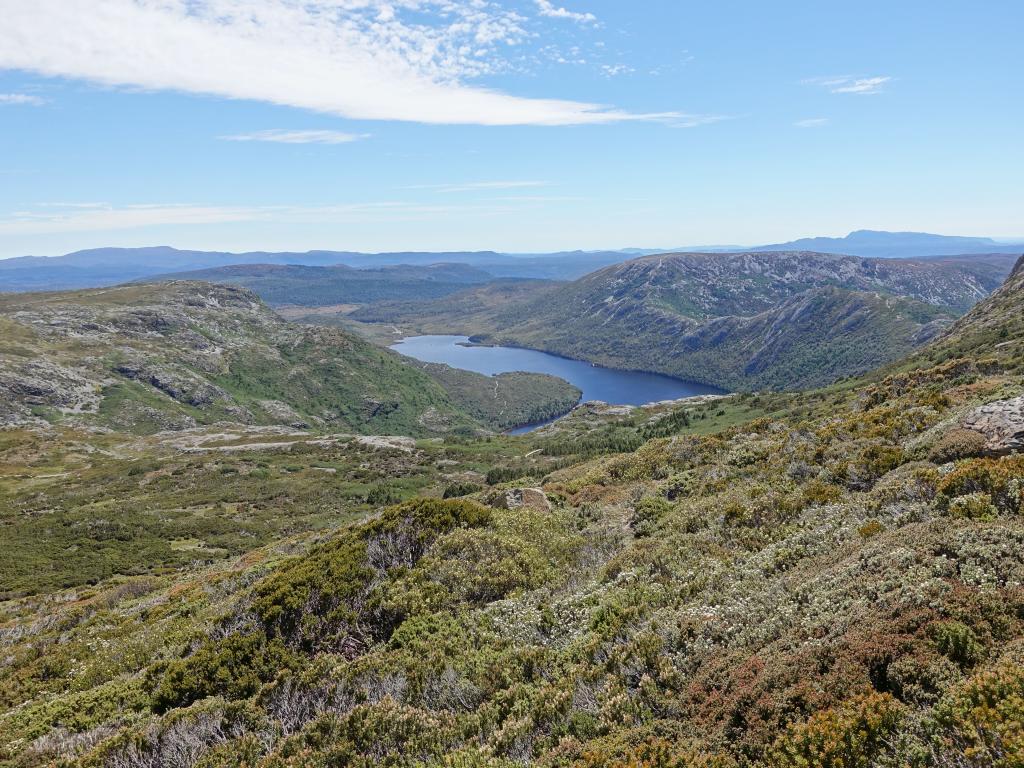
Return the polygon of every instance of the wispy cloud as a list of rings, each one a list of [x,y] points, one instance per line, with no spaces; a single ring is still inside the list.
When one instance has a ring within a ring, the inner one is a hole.
[[[601,69],[604,74],[609,77],[613,77],[624,74],[630,74],[634,72],[634,68],[628,65],[619,63],[620,64],[610,65],[607,64],[601,65]]]
[[[811,118],[799,120],[794,123],[795,126],[801,128],[817,128],[826,126],[830,124],[830,119],[828,118],[818,117],[820,118]]]
[[[572,125],[669,118],[673,113],[632,113],[593,103],[571,100],[521,97],[469,84],[467,80],[502,69],[502,51],[531,37],[525,17],[490,0],[145,0],[34,0],[30,3],[6,3],[0,33],[0,67],[84,80],[105,85],[176,91],[266,102],[355,119],[408,121],[438,124],[515,125]],[[588,22],[591,14],[578,14],[541,2],[541,13]]]
[[[370,134],[356,134],[331,130],[297,130],[273,129],[242,134],[230,135],[219,137],[224,140],[240,142],[269,142],[289,144],[338,144],[349,143],[368,138]]]
[[[88,232],[111,232],[161,226],[195,226],[237,223],[328,224],[351,223],[375,223],[383,225],[396,222],[417,221],[433,221],[439,217],[495,216],[522,210],[523,205],[536,205],[538,200],[508,197],[454,204],[434,204],[397,200],[312,206],[264,206],[181,204],[138,204],[130,205],[86,204],[51,204],[0,216],[0,235],[31,235]]]
[[[597,18],[594,14],[586,12],[574,12],[562,7],[554,5],[550,0],[534,0],[541,16],[552,18],[566,19],[585,24],[593,24],[597,22]]]
[[[735,119],[734,116],[727,115],[705,114],[688,114],[680,113],[665,121],[673,127],[684,128],[692,128],[704,126]]]
[[[255,220],[258,209],[253,208],[180,204],[161,205],[147,204],[121,206],[87,203],[48,203],[31,210],[16,211],[0,219],[0,234],[8,235],[119,230],[159,225],[176,224],[198,225]]]
[[[889,76],[881,76],[863,77],[844,75],[846,76],[819,77],[803,80],[805,84],[814,85],[826,88],[835,94],[854,94],[869,95],[879,93],[887,83],[891,82],[893,78]]]
[[[0,105],[13,105],[36,106],[41,106],[46,103],[44,99],[40,97],[32,95],[19,93],[0,93]]]
[[[441,193],[504,190],[526,188],[532,188],[548,186],[548,182],[544,181],[524,180],[498,180],[494,181],[483,181],[459,183],[413,185],[404,187],[407,189],[429,190]]]

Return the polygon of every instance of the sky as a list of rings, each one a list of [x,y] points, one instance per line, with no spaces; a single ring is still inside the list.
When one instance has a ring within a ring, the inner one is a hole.
[[[769,243],[867,228],[1013,238],[1024,236],[1024,56],[1019,52],[1024,6],[1020,0],[861,0],[855,3],[788,0],[35,0],[0,1],[0,257],[59,254],[91,247],[159,245],[214,250],[496,250],[512,252]]]

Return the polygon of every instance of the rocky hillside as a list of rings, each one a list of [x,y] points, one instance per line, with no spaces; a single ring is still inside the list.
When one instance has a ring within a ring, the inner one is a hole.
[[[651,370],[736,390],[819,386],[844,375],[853,375],[904,356],[998,286],[1013,265],[1010,257],[919,261],[868,259],[799,252],[726,254],[671,254],[645,257],[601,270],[569,284],[523,286],[516,295],[493,302],[483,288],[456,294],[441,303],[378,304],[352,313],[352,320],[393,324],[408,329],[467,333],[481,341],[527,346],[615,367]]]
[[[254,425],[282,424],[302,428],[381,434],[434,435],[487,424],[505,426],[508,416],[507,400],[496,401],[493,413],[481,410],[478,396],[468,400],[478,417],[470,417],[458,402],[467,392],[490,392],[496,385],[486,377],[466,373],[459,376],[461,394],[450,394],[439,381],[395,355],[338,329],[303,327],[286,323],[248,290],[193,281],[58,293],[0,296],[0,418],[7,425],[47,422],[90,425],[139,433],[188,428],[220,421]],[[578,391],[563,381],[545,376],[501,384],[513,401],[529,395],[538,407],[559,402],[564,411],[578,398]]]
[[[0,434],[0,514],[6,545],[0,576],[9,591],[0,608],[0,764],[7,766],[250,766],[675,768],[1012,768],[1024,763],[1024,457],[1019,437],[1024,419],[1024,265],[1001,290],[911,357],[864,377],[805,392],[704,398],[639,408],[589,405],[527,437],[328,440],[304,433],[228,438],[219,430],[125,441],[117,435],[9,430]]]
[[[855,291],[880,292],[913,299],[962,313],[999,286],[1013,265],[1015,257],[1007,256],[996,262],[966,259],[919,260],[867,259],[802,251],[723,254],[668,254],[644,257],[597,271],[563,288],[549,310],[582,317],[610,318],[638,304],[663,309],[697,321],[726,316],[749,316],[775,307],[779,302],[813,288],[833,286]]]

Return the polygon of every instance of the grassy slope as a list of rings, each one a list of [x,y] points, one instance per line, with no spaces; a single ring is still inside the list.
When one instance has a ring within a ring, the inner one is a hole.
[[[923,353],[886,371],[806,393],[742,396],[676,407],[604,412],[587,408],[528,438],[448,442],[421,465],[452,470],[428,484],[435,496],[468,465],[544,486],[552,511],[500,510],[465,502],[405,504],[317,541],[302,535],[229,562],[175,576],[119,577],[92,588],[5,602],[1,759],[21,767],[78,755],[85,764],[129,765],[200,753],[205,765],[581,766],[1014,766],[1024,761],[1024,558],[1023,457],[978,458],[946,437],[966,408],[1022,393],[1024,272]],[[63,493],[35,451],[25,450],[26,466],[5,483],[34,504]],[[66,446],[47,460],[71,466]],[[28,490],[40,482],[47,491],[38,501]]]
[[[441,364],[413,361],[409,364],[417,367],[439,382],[460,408],[481,422],[497,430],[504,430],[548,420],[567,413],[579,402],[582,391],[566,381],[551,375],[523,372],[512,372],[491,376],[487,376]]]
[[[140,434],[226,421],[262,425],[306,425],[315,429],[380,434],[429,435],[476,428],[480,423],[502,428],[510,423],[509,403],[526,421],[531,414],[523,403],[532,400],[540,411],[564,411],[573,389],[563,382],[527,378],[502,380],[503,399],[488,404],[478,394],[492,385],[488,378],[467,374],[461,378],[429,376],[397,355],[339,329],[286,324],[247,290],[201,283],[173,282],[64,293],[11,295],[0,299],[0,321],[5,332],[0,351],[0,383],[5,395],[0,412],[13,422],[25,422],[36,416],[61,424],[95,424]]]

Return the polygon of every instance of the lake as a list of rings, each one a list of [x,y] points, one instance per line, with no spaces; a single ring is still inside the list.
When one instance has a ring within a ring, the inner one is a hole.
[[[534,350],[496,346],[467,346],[468,337],[452,335],[425,335],[406,338],[391,346],[392,350],[425,362],[444,363],[454,367],[489,375],[517,371],[544,373],[563,378],[582,390],[582,401],[599,400],[613,404],[634,405],[706,394],[723,394],[720,389],[659,374],[611,369]],[[543,425],[536,424],[512,430],[513,435],[528,431]]]

